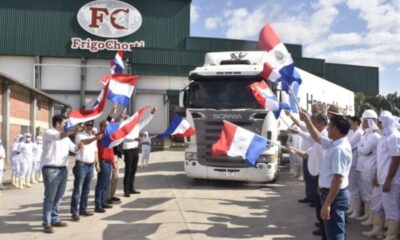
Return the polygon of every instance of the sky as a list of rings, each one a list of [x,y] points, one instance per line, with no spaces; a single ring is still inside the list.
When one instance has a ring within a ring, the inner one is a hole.
[[[192,0],[191,13],[191,36],[224,38],[248,40],[257,40],[259,32],[266,22],[270,23],[283,43],[301,44],[303,48],[303,57],[320,58],[332,63],[338,63],[379,67],[380,88],[378,93],[385,95],[400,90],[400,82],[398,76],[400,72],[400,0],[262,0]]]

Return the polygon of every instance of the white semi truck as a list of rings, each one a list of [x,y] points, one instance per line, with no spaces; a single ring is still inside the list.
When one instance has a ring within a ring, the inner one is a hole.
[[[279,119],[275,119],[273,113],[260,108],[248,88],[251,83],[262,80],[259,74],[263,68],[263,63],[271,61],[267,53],[259,51],[250,51],[248,52],[215,52],[206,54],[204,65],[195,69],[189,73],[190,84],[180,93],[180,105],[186,108],[186,118],[196,130],[196,135],[187,140],[188,145],[185,151],[185,171],[187,176],[192,178],[232,180],[258,182],[269,182],[277,179],[278,164],[281,154],[280,150],[276,145],[270,144],[259,157],[256,167],[249,167],[242,157],[219,156],[215,158],[211,156],[211,147],[218,139],[223,125],[222,121],[226,120],[265,137],[277,143],[280,131],[283,126]],[[349,109],[354,109],[354,96],[352,92],[302,70],[298,70],[303,80],[299,95],[302,107],[307,108],[307,99],[318,100],[328,103],[338,103]],[[279,95],[276,84],[268,83],[273,90]],[[320,83],[324,89],[319,88]],[[330,97],[326,98],[327,93]]]

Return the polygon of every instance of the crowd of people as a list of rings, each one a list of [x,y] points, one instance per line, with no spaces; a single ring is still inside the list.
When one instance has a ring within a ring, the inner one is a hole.
[[[324,239],[346,239],[345,226],[348,218],[357,219],[364,225],[372,225],[372,230],[361,233],[367,237],[374,237],[387,240],[393,240],[398,239],[400,219],[400,146],[399,118],[386,111],[381,111],[380,116],[372,109],[365,110],[361,117],[355,116],[345,116],[337,106],[331,105],[327,110],[324,104],[317,102],[312,105],[310,114],[304,111],[300,112],[298,120],[291,112],[285,112],[294,122],[295,127],[289,128],[289,145],[287,149],[290,153],[291,169],[294,175],[305,182],[305,197],[298,202],[307,203],[316,208],[316,219],[314,235],[319,235]]]
[[[93,176],[97,172],[97,181],[95,187],[94,212],[103,213],[114,204],[121,201],[115,195],[118,183],[118,175],[119,171],[118,160],[124,155],[125,168],[124,181],[124,196],[129,198],[131,194],[140,194],[135,188],[134,182],[139,156],[139,147],[142,147],[142,164],[148,165],[149,159],[151,139],[146,131],[142,135],[138,131],[128,137],[118,146],[111,148],[103,147],[102,140],[106,127],[110,122],[122,120],[128,116],[122,114],[116,120],[110,116],[117,110],[115,104],[112,111],[107,119],[100,122],[100,130],[95,129],[93,120],[75,126],[69,129],[64,128],[68,119],[62,115],[55,115],[52,119],[52,128],[47,129],[42,136],[38,135],[33,143],[30,132],[17,136],[11,150],[12,170],[11,168],[12,185],[19,189],[23,189],[39,182],[44,183],[43,221],[44,233],[54,233],[54,227],[66,227],[67,223],[59,219],[59,213],[60,203],[65,191],[68,174],[68,160],[71,152],[75,153],[75,158],[72,170],[74,177],[73,187],[70,204],[70,211],[73,221],[79,221],[81,216],[90,216],[94,214],[88,210],[88,200]],[[151,121],[157,109],[153,108],[139,124],[137,129],[141,129]],[[0,141],[0,184],[4,173],[5,152]],[[74,137],[74,141],[70,140]]]

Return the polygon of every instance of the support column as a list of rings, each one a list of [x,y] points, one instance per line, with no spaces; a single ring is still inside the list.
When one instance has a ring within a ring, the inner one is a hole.
[[[2,127],[2,132],[1,136],[2,142],[6,152],[6,159],[8,159],[10,149],[9,143],[10,127],[10,101],[11,91],[9,83],[5,80],[1,78],[2,82]]]
[[[50,99],[48,104],[49,104],[48,108],[49,106],[49,114],[48,116],[49,128],[52,128],[53,127],[52,122],[52,118],[54,115],[54,108],[53,104],[51,100]]]
[[[34,83],[33,87],[37,89],[41,89],[42,85],[41,83],[42,81],[42,67],[39,65],[35,65]],[[41,64],[42,58],[39,56],[35,56],[35,64]]]
[[[86,89],[87,70],[86,67],[86,58],[81,58],[81,66],[80,91],[80,103],[81,109],[85,109],[87,107],[85,107]]]
[[[36,127],[37,109],[37,98],[31,91],[30,98],[30,132],[32,135],[32,140],[35,139],[36,135]]]

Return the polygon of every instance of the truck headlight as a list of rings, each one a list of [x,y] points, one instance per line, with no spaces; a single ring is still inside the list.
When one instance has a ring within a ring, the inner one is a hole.
[[[188,160],[197,160],[198,158],[197,153],[195,152],[185,152],[185,159]]]
[[[258,162],[261,163],[272,163],[277,162],[278,157],[275,155],[262,155],[258,158]]]

